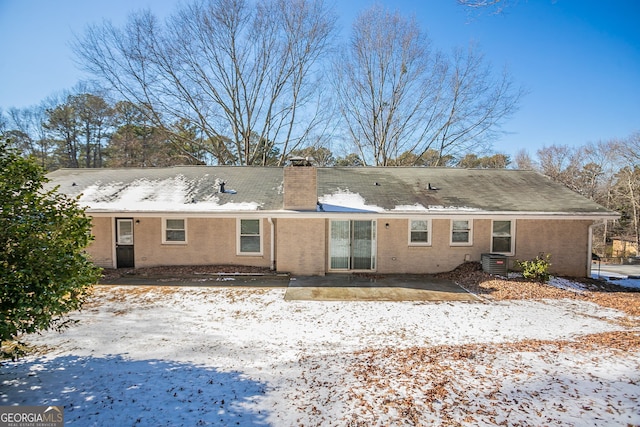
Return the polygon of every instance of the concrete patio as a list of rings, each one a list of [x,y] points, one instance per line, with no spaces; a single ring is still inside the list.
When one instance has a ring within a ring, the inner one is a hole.
[[[285,300],[346,301],[476,301],[481,300],[476,296],[468,292],[453,282],[425,275],[369,275],[331,274],[333,275],[295,277],[291,277],[285,296]]]
[[[440,279],[427,275],[332,274],[322,276],[298,276],[290,277],[286,275],[201,274],[193,275],[167,274],[169,275],[132,275],[111,279],[100,280],[101,285],[168,286],[281,287],[286,287],[285,300],[292,301],[299,300],[314,301],[476,301],[480,300],[477,296],[467,291],[449,280]]]

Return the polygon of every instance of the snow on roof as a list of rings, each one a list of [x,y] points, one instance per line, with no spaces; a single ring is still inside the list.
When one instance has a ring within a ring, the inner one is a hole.
[[[220,203],[220,198],[212,194],[203,199],[196,199],[194,189],[189,181],[182,174],[161,180],[153,180],[141,178],[128,183],[118,182],[112,182],[105,184],[98,182],[85,188],[80,197],[79,203],[94,210],[127,211],[200,211],[204,210],[211,211],[254,211],[259,209],[260,205],[256,202],[246,202],[236,203],[232,202]]]
[[[367,204],[365,198],[358,193],[354,193],[346,189],[338,188],[337,192],[330,194],[326,194],[318,199],[320,204],[317,211],[330,212],[385,212],[384,208],[374,205]],[[463,207],[448,207],[440,205],[430,205],[426,207],[419,203],[411,205],[397,205],[390,211],[401,212],[421,212],[444,211],[477,211],[478,209]]]
[[[325,212],[382,212],[385,210],[379,206],[371,205],[367,205],[365,199],[360,194],[350,192],[349,189],[344,189],[338,188],[336,192],[332,194],[326,194],[318,199],[320,205],[318,209]]]
[[[457,207],[437,205],[430,205],[425,207],[421,204],[417,203],[413,205],[397,205],[391,210],[396,211],[404,211],[421,212],[444,211],[478,211],[478,209],[466,207]]]

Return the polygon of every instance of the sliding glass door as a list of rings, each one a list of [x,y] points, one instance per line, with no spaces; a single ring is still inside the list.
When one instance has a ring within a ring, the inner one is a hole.
[[[330,234],[331,238],[330,243],[330,269],[359,270],[371,270],[375,269],[376,227],[376,220],[331,220]]]

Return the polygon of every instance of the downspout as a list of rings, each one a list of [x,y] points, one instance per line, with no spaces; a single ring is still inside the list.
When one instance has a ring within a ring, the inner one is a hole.
[[[592,258],[593,248],[592,246],[593,242],[593,223],[589,226],[588,231],[588,243],[587,264],[587,277],[591,277]]]
[[[275,270],[275,225],[272,218],[268,217],[268,221],[270,225],[271,234],[270,245],[270,268],[271,270]]]

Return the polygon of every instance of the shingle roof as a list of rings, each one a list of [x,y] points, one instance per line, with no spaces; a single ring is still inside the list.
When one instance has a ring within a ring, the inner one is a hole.
[[[474,211],[496,212],[587,213],[613,213],[598,204],[578,194],[534,171],[499,169],[411,168],[402,168],[367,167],[363,168],[322,168],[318,169],[319,197],[347,190],[363,197],[367,205],[379,206],[385,210],[407,210],[425,208],[460,209]]]
[[[611,217],[616,214],[535,172],[499,169],[414,168],[355,167],[351,168],[317,168],[318,182],[317,195],[324,211],[394,212],[413,212],[466,211],[480,213],[499,212],[584,215]],[[281,211],[283,207],[283,169],[278,167],[180,166],[167,168],[90,169],[63,169],[50,173],[51,186],[59,184],[61,192],[74,196],[82,193],[81,203],[88,206],[91,211],[187,211],[198,212],[221,211]],[[235,190],[235,194],[218,192],[218,181],[225,181],[227,191]]]
[[[88,169],[62,169],[48,174],[52,185],[59,185],[61,192],[74,196],[82,194],[81,204],[86,205],[92,210],[163,211],[227,211],[272,210],[283,209],[283,175],[282,168],[218,166],[180,166],[164,168]],[[219,193],[219,181],[225,182],[225,193]]]

